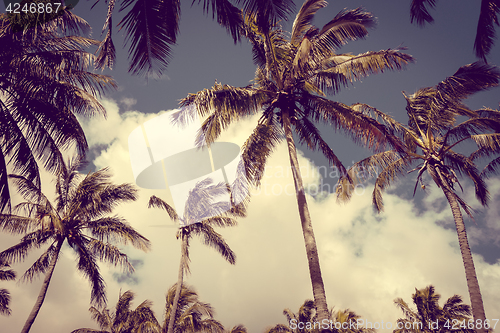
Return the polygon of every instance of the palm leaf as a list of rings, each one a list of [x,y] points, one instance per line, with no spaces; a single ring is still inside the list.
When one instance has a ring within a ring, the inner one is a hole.
[[[293,46],[298,46],[306,31],[312,27],[311,23],[315,15],[318,10],[327,6],[327,1],[321,0],[306,0],[301,7],[293,23],[292,32],[290,42]]]
[[[500,1],[496,0],[482,0],[480,12],[474,45],[474,49],[477,57],[483,59],[486,63],[486,55],[488,55],[493,45],[496,35],[495,28],[494,24],[499,25],[498,15],[500,12]]]
[[[180,10],[179,5],[179,1],[171,0],[167,1],[155,0],[123,0],[120,11],[125,10],[133,4],[133,6],[118,24],[120,29],[124,28],[126,32],[125,44],[130,44],[129,51],[131,57],[130,62],[129,71],[137,75],[150,75],[154,72],[161,74],[166,68],[172,56],[171,51],[171,45],[175,44]]]
[[[198,0],[198,4],[203,1],[203,8],[204,12],[208,14],[210,7],[212,12],[212,17],[214,20],[217,15],[217,21],[219,24],[227,29],[228,33],[230,33],[235,43],[241,40],[240,32],[243,26],[243,20],[241,10],[240,10],[229,2],[228,0]],[[193,0],[193,5],[195,1],[197,0]]]
[[[169,205],[164,201],[158,197],[154,196],[151,196],[148,204],[148,208],[154,207],[161,208],[166,210],[170,218],[174,221],[178,221],[179,217],[174,208]]]
[[[422,26],[426,23],[432,23],[434,20],[428,11],[427,6],[434,8],[436,4],[437,0],[412,0],[410,12],[411,18],[411,22],[412,24],[415,20],[418,25]]]
[[[334,19],[333,19],[325,25],[314,39],[314,44],[322,50],[338,49],[349,41],[364,38],[368,33],[367,29],[375,27],[376,21],[371,13],[363,11],[361,7],[353,10],[343,10],[336,15]]]

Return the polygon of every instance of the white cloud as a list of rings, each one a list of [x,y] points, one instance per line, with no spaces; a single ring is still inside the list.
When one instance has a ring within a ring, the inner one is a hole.
[[[392,302],[398,296],[409,302],[414,289],[433,284],[442,296],[442,302],[454,294],[462,295],[467,304],[469,299],[456,233],[434,223],[447,217],[448,211],[431,206],[431,200],[437,200],[440,194],[431,189],[426,210],[417,216],[412,202],[389,194],[385,195],[385,212],[379,215],[372,212],[370,191],[368,187],[364,195],[354,196],[349,204],[337,205],[334,196],[326,196],[320,202],[308,197],[310,210],[319,251],[328,304],[339,309],[350,308],[371,322],[395,322],[401,315]],[[304,300],[312,297],[304,244],[291,176],[285,172],[289,163],[286,147],[283,143],[272,156],[260,192],[255,191],[250,204],[248,217],[239,221],[239,226],[219,230],[237,255],[237,265],[231,266],[215,252],[194,239],[191,246],[191,275],[185,280],[199,292],[201,300],[212,304],[216,310],[218,319],[228,328],[241,322],[252,332],[263,332],[265,327],[284,321],[283,308],[289,308],[296,312]],[[114,306],[120,290],[132,289],[136,294],[136,305],[146,299],[152,300],[158,317],[162,318],[165,292],[176,281],[179,261],[179,243],[175,236],[176,228],[158,228],[153,225],[173,226],[165,211],[147,208],[148,197],[153,194],[169,199],[167,191],[141,190],[138,202],[119,207],[118,212],[153,243],[153,249],[149,254],[127,249],[133,259],[145,260],[136,273],[139,283],[131,286],[117,283],[111,276],[118,270],[103,264],[102,268],[108,287],[109,307]],[[34,332],[67,332],[80,327],[97,327],[90,319],[87,311],[90,292],[87,282],[75,272],[73,259],[69,255],[63,257],[57,267],[49,294],[34,327]],[[93,162],[98,168],[110,166],[114,173],[116,182],[133,182],[127,147],[128,135],[134,128],[156,115],[136,112],[126,112],[120,115],[115,102],[105,101],[109,119],[83,123],[90,145],[108,144]],[[475,255],[476,269],[482,290],[487,316],[491,319],[500,312],[500,263],[492,265]],[[32,306],[40,284],[36,283],[20,286],[4,283],[12,291],[14,315],[10,318],[0,317],[0,324],[11,332],[19,331]],[[241,144],[251,131],[257,119],[253,117],[230,128],[222,139]],[[305,183],[310,185],[322,181],[318,173],[313,173],[314,165],[301,155],[299,159],[305,175]],[[488,221],[497,216],[495,210]],[[284,193],[288,186],[290,195]]]

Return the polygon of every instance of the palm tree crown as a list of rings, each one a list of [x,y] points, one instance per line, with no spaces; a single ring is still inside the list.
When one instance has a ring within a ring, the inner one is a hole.
[[[77,268],[91,283],[91,302],[101,305],[106,303],[105,284],[98,267],[97,260],[111,263],[122,267],[126,270],[132,272],[133,268],[126,255],[114,243],[128,244],[145,251],[151,247],[149,241],[128,225],[124,219],[118,216],[109,216],[119,203],[137,200],[136,189],[130,184],[113,185],[110,181],[111,174],[107,169],[91,172],[82,179],[77,170],[82,164],[80,159],[75,159],[59,171],[56,181],[56,196],[54,204],[42,193],[40,188],[23,176],[10,175],[25,201],[16,206],[14,211],[24,214],[0,214],[0,229],[11,233],[24,235],[19,243],[0,253],[0,260],[11,262],[23,261],[32,250],[48,245],[47,249],[23,275],[22,280],[31,281],[40,274],[46,274],[39,297],[22,332],[28,332],[44,300],[50,280],[64,243],[67,243],[77,256]]]
[[[75,115],[93,116],[106,114],[104,108],[96,98],[109,89],[117,87],[109,76],[92,73],[94,56],[86,51],[88,47],[98,45],[99,41],[81,36],[90,33],[90,27],[85,21],[66,10],[60,16],[36,27],[16,32],[7,14],[0,14],[0,103],[0,212],[10,209],[10,197],[7,173],[12,171],[25,177],[36,185],[40,186],[39,163],[50,172],[54,172],[61,168],[64,163],[61,151],[72,144],[76,145],[79,154],[84,154],[88,146],[82,129]]]
[[[173,310],[176,314],[174,318],[173,328],[173,332],[177,333],[184,332],[203,332],[224,333],[224,326],[218,321],[213,319],[215,312],[212,306],[208,303],[201,302],[197,293],[191,287],[183,285],[177,302],[175,302],[175,297],[177,286],[173,285],[168,291],[166,297],[165,314],[162,329],[162,333],[166,333],[172,318],[171,314]]]
[[[148,300],[144,301],[133,310],[131,310],[131,303],[136,295],[130,290],[120,295],[114,311],[112,313],[108,308],[100,310],[92,306],[89,310],[93,319],[98,323],[100,330],[85,328],[75,330],[71,333],[130,333],[134,332],[153,333],[161,333],[159,324],[151,308],[152,302]]]
[[[449,332],[451,327],[455,327],[454,331],[462,333],[473,333],[474,330],[461,327],[455,323],[461,323],[470,319],[471,311],[469,306],[462,303],[462,298],[458,295],[454,295],[447,300],[442,308],[439,304],[440,294],[435,293],[435,287],[431,285],[419,290],[415,289],[415,293],[412,296],[413,303],[416,307],[415,311],[401,298],[394,300],[395,305],[402,311],[405,317],[397,320],[397,328],[393,333],[409,333],[432,332]]]

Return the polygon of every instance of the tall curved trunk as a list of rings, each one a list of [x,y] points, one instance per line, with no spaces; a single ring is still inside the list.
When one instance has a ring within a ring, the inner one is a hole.
[[[51,278],[55,268],[56,264],[63,242],[63,240],[59,240],[56,246],[55,254],[50,263],[37,299],[32,310],[27,319],[23,328],[22,329],[21,333],[28,333],[30,330],[40,310],[45,298],[49,285]]]
[[[307,204],[302,180],[299,167],[296,149],[292,133],[289,115],[286,111],[282,110],[282,119],[287,143],[291,166],[296,192],[298,207],[301,223],[305,244],[314,299],[317,311],[318,321],[322,324],[324,319],[329,319],[329,315],[328,310],[325,291],[320,267],[319,258],[311,220]],[[328,330],[324,330],[321,332],[328,332]]]
[[[176,290],[173,302],[169,320],[167,333],[173,333],[174,326],[177,309],[178,302],[179,300],[183,282],[183,276],[185,260],[187,260],[186,256],[187,250],[187,235],[181,230],[181,256],[178,275],[178,279],[176,287]]]
[[[482,298],[478,281],[476,274],[473,260],[467,237],[466,229],[460,207],[452,191],[443,180],[444,185],[442,189],[449,203],[455,222],[462,258],[464,264],[465,272],[472,310],[474,321],[475,324],[479,318],[482,327],[484,325],[486,318]],[[480,333],[488,332],[483,328],[475,330]]]

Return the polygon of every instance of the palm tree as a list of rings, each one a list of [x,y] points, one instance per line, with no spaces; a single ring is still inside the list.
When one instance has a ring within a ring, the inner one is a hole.
[[[494,44],[494,40],[496,39],[495,24],[499,26],[498,15],[500,12],[500,0],[481,0],[480,12],[474,45],[474,49],[477,57],[483,59],[486,63],[486,58]],[[432,23],[434,20],[427,7],[434,8],[438,0],[412,0],[410,12],[412,24],[415,20],[418,25],[423,26],[427,23]]]
[[[64,163],[61,151],[71,145],[76,145],[79,154],[84,154],[88,146],[85,137],[76,115],[90,116],[105,115],[105,110],[96,97],[100,97],[107,90],[116,86],[111,77],[92,73],[94,56],[85,50],[89,47],[98,45],[100,41],[80,36],[90,33],[90,26],[82,19],[74,15],[69,11],[65,11],[60,16],[35,28],[27,29],[31,22],[24,22],[22,33],[17,31],[10,20],[8,15],[0,13],[0,103],[0,212],[10,211],[10,196],[7,172],[15,172],[40,187],[39,169],[41,165],[50,172],[56,172]]]
[[[198,139],[198,144],[212,144],[224,129],[232,123],[245,117],[261,113],[259,123],[243,147],[242,155],[245,162],[245,172],[251,183],[259,186],[267,159],[278,144],[286,139],[295,186],[300,217],[305,243],[314,298],[321,320],[328,317],[326,298],[319,262],[319,258],[297,159],[296,145],[293,137],[292,126],[300,142],[313,150],[320,150],[332,164],[345,171],[344,166],[321,136],[314,123],[321,122],[342,130],[355,141],[378,150],[393,137],[391,130],[355,108],[324,98],[325,94],[335,94],[340,88],[368,75],[389,70],[400,70],[414,60],[410,55],[394,50],[385,50],[354,55],[336,53],[337,49],[349,41],[364,38],[375,24],[373,15],[360,9],[343,10],[320,30],[311,24],[316,12],[328,4],[325,0],[306,0],[294,20],[290,39],[280,26],[259,17],[259,13],[246,16],[246,36],[253,45],[253,54],[257,69],[254,81],[251,85],[239,88],[217,83],[211,88],[190,95],[179,103],[185,107],[184,117],[179,120],[189,119],[189,112],[198,112],[201,117],[208,116],[202,126],[202,134]],[[384,119],[385,115],[379,113],[380,118]]]
[[[89,308],[92,317],[98,324],[101,330],[96,330],[88,328],[78,329],[71,332],[73,333],[132,333],[136,332],[147,333],[161,333],[161,328],[151,308],[153,302],[146,300],[138,305],[135,310],[131,310],[131,304],[135,296],[133,292],[129,290],[120,295],[113,314],[107,307],[101,311],[94,307]]]
[[[201,302],[196,292],[188,286],[183,285],[179,297],[176,297],[178,283],[169,289],[166,296],[165,319],[162,328],[163,333],[167,332],[167,327],[169,330],[172,322],[173,332],[203,332],[224,333],[224,328],[222,324],[213,318],[215,312],[212,306],[208,303]],[[172,319],[172,313],[175,313],[175,317]]]
[[[397,333],[443,332],[447,332],[451,331],[459,333],[474,333],[476,330],[460,327],[461,323],[470,319],[471,311],[469,306],[462,303],[461,296],[455,295],[449,298],[443,307],[439,307],[440,294],[435,293],[435,287],[431,285],[427,287],[419,290],[415,289],[415,293],[412,296],[413,304],[416,306],[416,310],[412,309],[402,298],[397,298],[394,302],[397,307],[402,311],[405,317],[397,320],[397,328],[392,332]]]
[[[175,318],[179,316],[180,308],[177,309],[182,287],[184,274],[189,273],[189,242],[194,235],[202,237],[205,244],[214,248],[231,264],[235,264],[236,256],[225,241],[222,236],[213,229],[213,226],[223,227],[228,226],[234,226],[238,223],[233,217],[241,217],[245,216],[245,212],[239,207],[231,207],[231,204],[227,202],[213,202],[216,197],[227,193],[228,187],[224,183],[212,184],[210,177],[196,183],[195,187],[190,191],[184,208],[184,212],[182,218],[178,215],[174,208],[158,197],[152,196],[149,201],[149,207],[158,207],[166,210],[170,218],[175,221],[181,223],[177,235],[177,239],[181,238],[181,256],[176,290],[172,310],[169,315],[168,328],[168,333],[174,333],[174,328]]]
[[[317,311],[313,300],[306,300],[296,313],[287,308],[283,312],[287,320],[288,325],[278,324],[273,327],[266,330],[266,333],[316,333],[327,326],[336,332],[345,333],[375,333],[375,330],[371,328],[359,327],[363,325],[358,325],[358,321],[361,317],[354,312],[348,309],[334,311],[333,308],[329,311],[329,316],[326,321],[319,321],[317,315]]]
[[[424,88],[409,96],[405,95],[409,120],[408,127],[394,123],[406,144],[406,151],[391,150],[379,153],[357,162],[339,182],[337,190],[340,199],[348,200],[352,195],[355,184],[371,176],[377,176],[373,193],[373,202],[375,209],[379,212],[383,210],[382,192],[394,181],[409,172],[419,170],[414,190],[414,195],[419,182],[424,190],[425,186],[422,177],[426,171],[434,182],[443,192],[449,203],[455,223],[471,301],[474,320],[486,321],[482,299],[464,223],[461,208],[472,218],[472,210],[468,205],[456,192],[455,183],[461,187],[458,177],[463,175],[474,183],[476,196],[482,205],[487,205],[489,196],[486,185],[473,159],[482,156],[487,156],[500,153],[500,112],[489,110],[472,111],[461,101],[470,95],[498,85],[500,77],[500,71],[495,67],[479,63],[474,63],[462,67],[453,75],[434,87]],[[466,142],[476,144],[478,149],[468,157],[454,150],[457,145]],[[456,124],[456,116],[467,116],[466,120]],[[422,162],[414,169],[410,169],[416,162]],[[379,174],[377,168],[383,169]],[[496,169],[495,164],[490,167]]]
[[[15,262],[24,260],[31,250],[47,245],[48,247],[43,253],[23,275],[22,280],[31,282],[40,274],[45,274],[40,293],[21,333],[27,333],[33,324],[46,296],[50,281],[63,246],[65,242],[73,249],[77,257],[77,268],[91,283],[91,302],[101,305],[106,303],[105,284],[97,264],[98,260],[121,266],[129,272],[134,270],[126,255],[115,244],[128,244],[145,251],[150,247],[149,241],[128,225],[124,219],[118,216],[109,216],[119,203],[137,200],[137,190],[130,184],[115,185],[110,182],[111,174],[107,169],[91,172],[81,179],[77,169],[82,165],[81,157],[71,160],[66,168],[65,164],[59,170],[56,181],[56,194],[55,203],[51,203],[38,186],[24,176],[10,175],[20,194],[26,200],[15,207],[15,212],[22,212],[22,215],[8,214],[0,214],[0,228],[12,234],[24,234],[20,242],[0,253],[0,260]]]
[[[9,291],[1,287],[0,292],[0,314],[6,315],[10,315],[11,311],[9,307],[10,301],[11,299]],[[8,268],[11,266],[2,260],[0,260],[0,281],[15,280],[16,276],[15,272]]]

